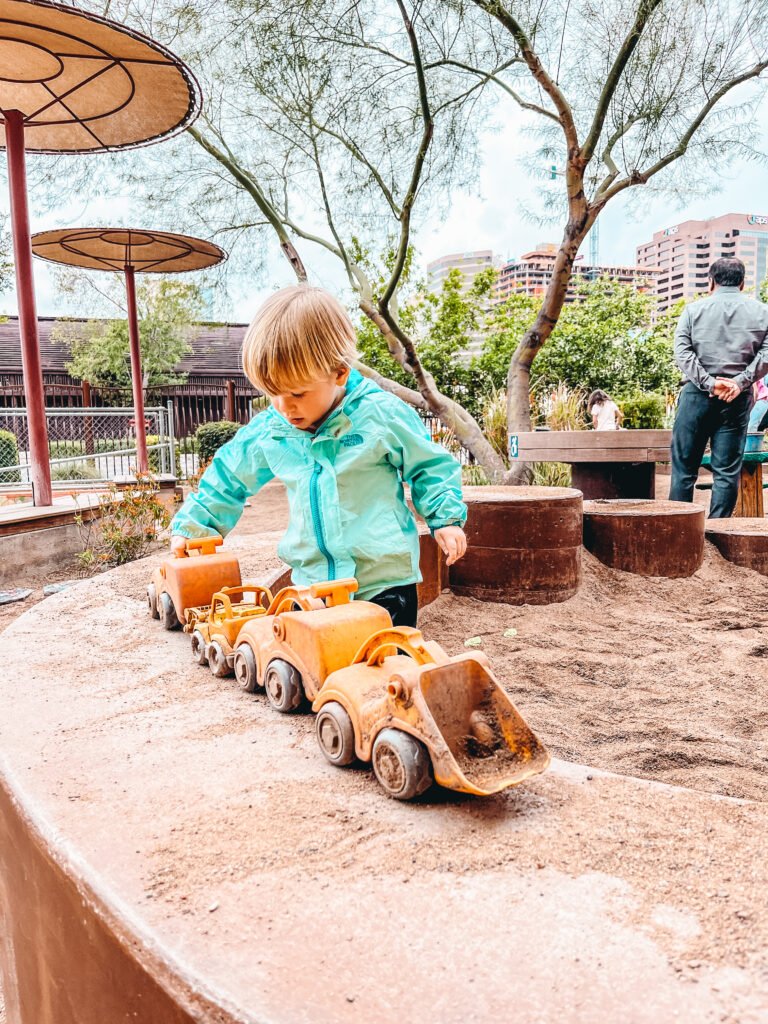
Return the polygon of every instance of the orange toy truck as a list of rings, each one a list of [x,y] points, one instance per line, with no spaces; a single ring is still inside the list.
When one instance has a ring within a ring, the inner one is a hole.
[[[374,632],[391,626],[390,616],[383,608],[370,602],[349,600],[358,587],[356,579],[346,579],[304,587],[289,587],[278,593],[264,617],[250,620],[239,633],[233,659],[235,675],[244,690],[253,692],[262,685],[273,708],[283,713],[292,711],[300,706],[304,697],[312,701],[329,673],[348,664],[361,643]]]
[[[167,558],[153,574],[151,581],[147,588],[147,602],[150,615],[154,618],[159,618],[166,629],[174,629],[187,622],[187,609],[209,605],[214,594],[228,587],[240,587],[242,582],[238,560],[233,554],[215,551],[224,542],[220,535],[188,541],[186,552],[177,552],[175,556]]]
[[[268,588],[254,585],[228,587],[214,594],[209,606],[187,608],[184,631],[191,634],[192,657],[201,665],[208,665],[213,676],[222,677],[232,673],[233,649],[240,631],[248,620],[265,615],[274,598]],[[254,595],[253,601],[245,601],[245,595]],[[240,600],[232,603],[237,596]]]

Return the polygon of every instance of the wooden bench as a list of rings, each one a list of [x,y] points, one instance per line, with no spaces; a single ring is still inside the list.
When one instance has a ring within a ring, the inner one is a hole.
[[[655,498],[655,463],[669,461],[672,430],[636,430],[602,431],[586,430],[582,431],[534,431],[509,435],[509,450],[512,463],[516,459],[527,462],[564,462],[572,465],[572,486],[582,491],[585,499],[642,498]]]

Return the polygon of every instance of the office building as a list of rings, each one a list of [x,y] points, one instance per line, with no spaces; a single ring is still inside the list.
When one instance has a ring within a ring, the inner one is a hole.
[[[464,276],[464,290],[470,288],[478,272],[493,267],[498,267],[501,262],[501,257],[495,256],[491,250],[479,251],[451,254],[440,257],[427,265],[427,292],[437,295],[441,292],[443,283],[452,269],[460,270]]]
[[[556,245],[549,243],[540,243],[535,249],[516,260],[512,260],[501,267],[494,289],[494,303],[501,303],[514,294],[542,297],[549,286],[558,249]],[[605,264],[591,265],[578,256],[575,262],[565,301],[569,303],[577,300],[579,285],[584,282],[606,277],[622,284],[632,284],[640,291],[654,292],[654,280],[658,273],[656,268],[649,266],[641,268],[635,265],[619,266]]]
[[[768,253],[768,216],[732,213],[707,220],[687,220],[654,233],[652,241],[636,247],[637,262],[640,267],[658,269],[655,284],[659,312],[663,312],[681,298],[689,299],[708,290],[708,271],[712,262],[723,256],[736,256],[744,262],[746,267],[745,288],[757,293],[761,282],[766,278]]]

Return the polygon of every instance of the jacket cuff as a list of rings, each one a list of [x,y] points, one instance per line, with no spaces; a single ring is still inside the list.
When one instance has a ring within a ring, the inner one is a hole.
[[[449,526],[457,526],[462,528],[466,520],[466,516],[462,519],[436,520],[431,520],[427,522],[429,529],[433,537],[436,530]]]

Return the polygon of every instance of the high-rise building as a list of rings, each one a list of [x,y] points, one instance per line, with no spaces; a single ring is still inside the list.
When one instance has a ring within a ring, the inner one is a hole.
[[[459,269],[464,276],[464,289],[471,287],[475,277],[480,271],[493,267],[498,267],[501,262],[501,257],[495,256],[491,250],[477,251],[445,255],[427,264],[427,291],[433,294],[439,294],[442,288],[443,283],[452,269]]]
[[[540,243],[535,250],[527,253],[517,260],[512,260],[501,267],[494,289],[494,302],[499,303],[506,300],[514,293],[542,297],[549,286],[558,249],[553,243]],[[637,266],[593,265],[584,262],[577,256],[565,299],[567,303],[578,300],[578,287],[582,282],[605,277],[622,284],[633,284],[641,291],[654,291],[654,280],[658,272],[653,267],[641,268]]]
[[[688,220],[654,233],[652,241],[638,246],[636,252],[638,266],[645,268],[656,268],[655,289],[660,313],[682,298],[689,299],[708,290],[708,270],[713,261],[724,256],[736,256],[744,262],[746,267],[745,288],[757,291],[761,282],[766,278],[768,254],[768,216],[732,213],[707,220]]]

